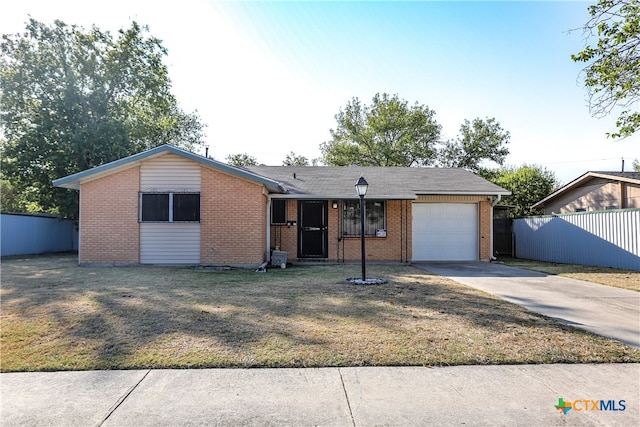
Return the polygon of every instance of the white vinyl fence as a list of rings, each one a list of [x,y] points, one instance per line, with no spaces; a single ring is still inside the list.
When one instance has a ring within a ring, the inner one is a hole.
[[[1,238],[0,255],[4,256],[73,251],[78,249],[78,233],[74,221],[51,216],[23,214],[0,214],[0,232]]]
[[[640,271],[640,209],[588,212],[526,218],[514,220],[513,225],[515,240],[515,256],[519,258],[562,263],[609,267]]]

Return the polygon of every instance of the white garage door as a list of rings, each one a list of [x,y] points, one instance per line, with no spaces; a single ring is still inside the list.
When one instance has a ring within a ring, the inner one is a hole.
[[[451,203],[414,203],[412,224],[413,230],[413,261],[474,261],[478,259],[478,219],[477,204]]]

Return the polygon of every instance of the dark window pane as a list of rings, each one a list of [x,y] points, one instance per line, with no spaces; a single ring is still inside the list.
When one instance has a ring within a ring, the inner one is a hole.
[[[273,199],[272,202],[272,211],[271,224],[286,224],[286,205],[287,201],[280,199]]]
[[[365,236],[375,236],[378,229],[385,229],[385,205],[384,201],[365,200]],[[344,201],[343,216],[343,236],[360,236],[360,203],[357,199],[356,201]]]
[[[142,194],[142,216],[141,220],[144,222],[169,222],[169,194],[149,193],[151,194]]]
[[[176,222],[182,221],[183,222],[196,222],[200,221],[200,194],[181,194],[173,193],[173,221]]]

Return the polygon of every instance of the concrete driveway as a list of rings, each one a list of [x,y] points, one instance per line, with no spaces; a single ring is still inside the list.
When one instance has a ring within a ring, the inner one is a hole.
[[[451,279],[466,285],[500,297],[506,300],[520,305],[530,310],[556,319],[564,323],[604,336],[618,340],[626,344],[640,348],[640,293],[636,292],[548,274],[492,263],[434,262],[415,264],[419,268]]]

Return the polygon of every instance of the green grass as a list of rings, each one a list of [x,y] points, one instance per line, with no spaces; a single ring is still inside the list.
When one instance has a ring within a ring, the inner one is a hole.
[[[17,371],[209,367],[291,367],[504,364],[525,363],[640,362],[640,350],[566,326],[492,296],[410,266],[368,265],[368,275],[386,277],[388,284],[371,286],[345,285],[344,278],[359,276],[359,265],[308,266],[269,270],[265,275],[246,270],[156,267],[77,267],[74,255],[15,258],[2,261],[0,336],[2,372]]]

